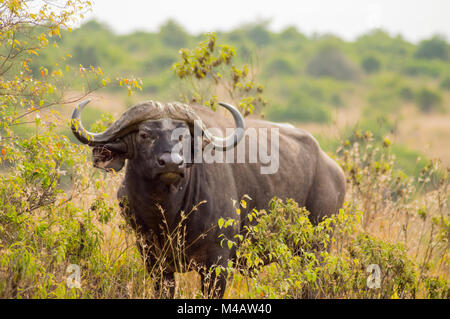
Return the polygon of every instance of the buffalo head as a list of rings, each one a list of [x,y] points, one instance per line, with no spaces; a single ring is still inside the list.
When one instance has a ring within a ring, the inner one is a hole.
[[[129,165],[138,175],[148,180],[158,180],[167,185],[176,184],[185,176],[187,170],[193,161],[195,150],[194,145],[204,145],[210,142],[215,149],[224,150],[233,148],[244,136],[244,120],[241,114],[231,105],[224,103],[218,103],[232,113],[236,128],[232,134],[224,138],[213,135],[207,131],[199,116],[185,104],[177,103],[168,103],[164,104],[152,101],[141,103],[131,108],[122,114],[120,118],[104,131],[100,133],[93,133],[86,130],[81,123],[81,112],[90,99],[79,104],[73,111],[71,128],[75,136],[79,141],[92,147],[94,166],[109,171],[120,171],[128,158]],[[194,143],[197,138],[203,139],[201,143]],[[194,136],[194,132],[201,132],[200,136]]]

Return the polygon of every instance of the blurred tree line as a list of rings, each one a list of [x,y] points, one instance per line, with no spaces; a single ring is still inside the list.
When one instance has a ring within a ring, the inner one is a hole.
[[[267,88],[266,93],[269,103],[263,113],[272,119],[299,122],[331,122],[334,107],[346,107],[346,98],[353,92],[355,87],[363,87],[369,91],[367,105],[376,113],[387,105],[396,110],[398,99],[412,101],[424,112],[442,110],[442,92],[450,88],[449,44],[442,36],[434,36],[417,44],[410,43],[400,36],[392,36],[381,30],[376,30],[361,36],[351,43],[332,35],[316,35],[308,37],[291,26],[278,33],[271,32],[265,22],[241,26],[227,33],[217,33],[218,40],[236,49],[236,59],[238,63],[248,63],[257,74],[259,81]],[[125,35],[117,35],[108,26],[92,20],[73,31],[73,36],[63,37],[58,41],[59,48],[47,51],[34,61],[33,69],[37,74],[41,66],[50,66],[54,58],[68,51],[74,56],[69,63],[86,67],[102,65],[102,69],[110,75],[131,74],[143,80],[143,93],[157,99],[178,99],[176,81],[170,67],[178,60],[179,48],[192,48],[203,39],[203,35],[191,35],[173,20],[166,21],[156,33],[139,31]],[[373,95],[386,90],[383,84],[385,79],[391,79],[396,92],[382,93],[389,99],[373,99]]]
[[[358,106],[362,115],[358,125],[361,130],[372,130],[378,138],[395,131],[395,124],[404,105],[414,105],[420,113],[446,112],[445,95],[450,89],[450,46],[444,37],[437,35],[416,44],[408,42],[399,35],[393,36],[381,30],[374,30],[359,37],[354,42],[348,42],[329,34],[307,36],[292,26],[276,33],[269,30],[267,21],[240,26],[229,32],[216,32],[217,48],[225,45],[234,50],[233,63],[245,68],[239,71],[250,77],[249,84],[255,80],[259,87],[264,88],[264,98],[261,97],[255,112],[275,121],[332,123],[338,109]],[[56,47],[41,53],[31,64],[32,73],[37,77],[43,67],[53,72],[55,58],[68,54],[72,57],[66,62],[74,68],[102,67],[104,72],[113,78],[121,75],[142,79],[142,97],[163,100],[184,100],[186,89],[174,74],[176,63],[183,59],[182,54],[202,43],[206,44],[205,35],[191,35],[175,21],[169,20],[159,27],[158,32],[137,31],[130,34],[118,35],[107,25],[91,20],[73,30],[71,36],[65,36],[69,31],[61,30],[61,38],[56,39]],[[215,92],[210,99],[203,101],[207,104],[221,99],[233,102],[225,92]],[[251,102],[242,101],[244,111],[254,107]],[[115,91],[117,86],[108,86],[104,90]],[[337,145],[327,142],[330,150]],[[93,122],[87,114],[86,119],[88,123]],[[100,79],[93,83],[99,85]],[[126,104],[132,104],[130,99]]]

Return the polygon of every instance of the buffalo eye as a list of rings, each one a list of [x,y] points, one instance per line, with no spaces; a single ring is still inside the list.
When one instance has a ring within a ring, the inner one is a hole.
[[[151,138],[150,134],[143,132],[139,134],[139,137],[144,140],[150,139]]]

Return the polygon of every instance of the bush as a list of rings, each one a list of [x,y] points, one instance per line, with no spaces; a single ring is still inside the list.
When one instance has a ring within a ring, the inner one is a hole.
[[[380,61],[376,58],[372,56],[370,56],[365,58],[361,61],[361,65],[364,70],[368,73],[374,73],[379,71],[381,66],[381,65]]]
[[[447,280],[440,278],[437,276],[432,276],[430,277],[426,277],[424,281],[424,284],[427,291],[427,297],[431,299],[449,299],[450,297],[450,284]]]
[[[331,113],[329,109],[320,102],[312,98],[308,95],[304,93],[299,93],[291,99],[286,107],[272,106],[268,109],[267,118],[274,121],[304,122],[314,122],[325,123],[331,121]]]
[[[361,36],[356,40],[355,44],[359,51],[366,52],[375,52],[380,53],[386,56],[395,57],[400,57],[402,58],[408,55],[409,52],[414,49],[414,45],[406,41],[400,35],[393,37],[385,31],[378,29],[376,29],[365,34]]]
[[[401,88],[400,89],[399,93],[401,98],[406,101],[412,101],[414,97],[414,90],[409,87],[405,86]]]
[[[170,47],[179,48],[183,47],[187,44],[188,40],[188,35],[181,26],[176,23],[176,22],[172,20],[168,20],[165,24],[160,27],[161,38],[164,44]]]
[[[441,36],[435,36],[430,39],[421,41],[419,45],[415,54],[415,57],[423,59],[433,59],[448,60],[449,56],[449,46],[446,41]]]
[[[301,33],[298,30],[295,26],[289,26],[280,32],[279,36],[283,41],[296,40],[305,40],[306,37]]]
[[[309,212],[288,198],[285,203],[281,199],[273,198],[268,211],[254,211],[252,216],[256,219],[254,226],[245,226],[248,234],[238,249],[238,264],[241,270],[251,273],[259,281],[254,283],[254,290],[250,292],[250,297],[287,298],[388,298],[395,296],[403,298],[414,297],[417,280],[412,262],[408,259],[405,249],[400,245],[393,245],[377,239],[365,233],[354,235],[360,221],[361,213],[348,205],[336,215],[325,219],[316,226],[312,225],[308,217]],[[382,270],[380,288],[369,289],[367,282],[367,266],[377,264]],[[267,267],[261,267],[268,262],[275,262]]]
[[[253,42],[258,46],[263,46],[267,45],[270,41],[271,40],[271,36],[270,32],[266,29],[265,23],[261,23],[263,24],[250,25],[246,31],[248,39]]]
[[[450,90],[450,77],[447,77],[445,78],[441,81],[440,86],[441,88],[446,90]]]
[[[366,269],[368,265],[379,265],[381,272],[381,279],[379,291],[376,291],[375,296],[386,299],[395,297],[404,298],[415,298],[417,286],[417,272],[413,263],[407,255],[405,248],[400,244],[391,244],[364,233],[358,235],[356,239],[349,248],[349,255],[359,261],[358,263],[365,266],[360,268],[358,272],[363,273]],[[360,290],[364,291],[364,287],[369,296],[374,295],[369,292],[367,288],[363,286]]]
[[[254,110],[259,110],[267,103],[262,95],[264,90],[263,86],[254,82],[254,76],[247,63],[240,68],[234,65],[235,48],[227,45],[216,45],[216,35],[213,33],[208,33],[205,40],[201,41],[193,50],[183,49],[179,50],[180,56],[180,60],[171,67],[178,78],[183,80],[188,86],[188,92],[179,94],[183,102],[203,104],[215,110],[217,103],[217,97],[219,92],[226,92],[228,97],[234,101],[245,116],[250,115]]]
[[[275,75],[291,75],[295,73],[295,69],[293,65],[286,59],[282,58],[276,58],[266,66],[266,71],[270,76]]]
[[[431,63],[434,61],[422,61],[418,60],[420,61],[414,61],[406,62],[404,66],[402,68],[402,73],[403,73],[410,76],[423,76],[421,75],[433,77],[435,78],[439,76],[441,72],[442,66],[438,65],[439,64]]]
[[[427,113],[437,109],[441,105],[442,101],[442,97],[440,93],[427,88],[423,88],[417,92],[415,98],[416,103],[420,109],[422,111]]]
[[[294,107],[280,108],[275,107],[271,107],[271,108],[267,115],[267,118],[274,121],[281,122],[287,121],[288,122],[310,122],[325,123],[330,122],[331,118],[330,111],[326,108],[322,106],[300,107],[302,106]]]
[[[413,180],[396,169],[394,157],[390,153],[391,142],[387,137],[377,143],[370,132],[355,132],[352,141],[344,141],[338,149],[337,160],[343,169],[347,178],[347,201],[337,214],[323,219],[319,224],[313,226],[308,217],[309,213],[290,198],[285,201],[278,198],[272,199],[268,210],[253,210],[244,224],[244,236],[239,234],[241,243],[237,250],[238,258],[236,265],[228,265],[228,271],[233,274],[232,284],[238,285],[242,280],[237,273],[251,274],[246,292],[238,296],[242,298],[371,298],[444,298],[448,295],[449,280],[435,274],[448,267],[448,239],[450,220],[446,214],[450,181],[448,170],[442,169],[438,163],[429,162]],[[377,272],[370,267],[378,268],[379,281],[377,286]],[[247,203],[241,200],[241,206],[246,207]],[[431,183],[434,190],[428,194]],[[418,200],[420,194],[427,198]],[[234,225],[228,221],[222,224]]]
[[[83,296],[94,297],[101,293],[107,296],[111,281],[105,270],[111,271],[111,256],[100,248],[106,236],[101,228],[110,221],[117,210],[104,191],[99,193],[101,180],[93,183],[87,149],[71,142],[61,131],[69,125],[54,106],[81,101],[91,91],[99,88],[91,82],[99,82],[101,88],[111,81],[104,77],[100,68],[88,67],[77,67],[75,71],[65,64],[65,58],[53,60],[53,69],[41,66],[37,75],[30,67],[35,57],[57,38],[61,41],[61,31],[77,18],[75,13],[89,9],[89,2],[79,1],[67,1],[63,11],[53,3],[38,3],[39,7],[27,1],[7,1],[2,8],[2,13],[11,18],[0,23],[0,46],[16,53],[6,56],[0,67],[0,135],[0,298],[73,298]],[[92,280],[85,288],[95,286],[94,290],[84,292],[79,288],[67,286],[67,268],[73,262],[83,270],[82,278],[87,281]],[[65,74],[75,78],[77,74],[84,79],[83,84],[87,88],[85,93],[71,94],[71,99],[65,99]],[[113,257],[117,263],[113,269],[119,269],[122,252]],[[123,249],[123,256],[134,256],[133,250]],[[87,196],[86,189],[96,190],[94,198]],[[113,281],[119,282],[120,274],[115,273]],[[89,209],[90,199],[95,203],[95,208]],[[29,134],[18,135],[25,128]],[[129,83],[129,90],[136,85]],[[125,268],[133,269],[132,263]]]
[[[360,79],[360,73],[357,67],[337,48],[328,46],[322,48],[309,62],[306,70],[309,75],[316,77],[329,77],[343,81],[354,81]]]
[[[100,58],[100,54],[98,49],[96,46],[92,45],[87,46],[85,42],[82,44],[76,45],[74,48],[74,61],[79,64],[84,66],[85,67],[89,67],[90,65],[97,66],[99,65]]]

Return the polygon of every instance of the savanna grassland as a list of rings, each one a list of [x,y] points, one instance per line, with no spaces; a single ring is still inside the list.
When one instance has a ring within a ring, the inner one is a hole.
[[[249,237],[227,238],[222,243],[231,247],[239,243],[239,262],[217,271],[228,271],[229,277],[225,298],[449,298],[450,195],[449,188],[450,142],[450,46],[447,39],[438,35],[413,44],[398,36],[377,29],[349,42],[332,35],[306,35],[292,27],[277,33],[270,31],[266,23],[247,24],[225,33],[191,35],[174,21],[168,21],[155,33],[141,31],[119,36],[106,26],[93,20],[71,29],[90,7],[89,1],[68,1],[62,10],[41,2],[0,0],[0,298],[158,298],[152,287],[168,258],[174,258],[179,268],[175,298],[205,298],[196,272],[181,274],[187,266],[182,254],[184,229],[180,227],[170,232],[159,262],[148,273],[136,246],[136,236],[122,217],[115,196],[123,174],[106,174],[93,168],[89,148],[77,143],[71,133],[69,118],[74,105],[87,98],[93,99],[83,114],[83,122],[91,131],[101,131],[136,101],[148,100],[196,102],[212,108],[221,100],[235,104],[247,116],[291,123],[310,131],[323,147],[343,168],[347,178],[346,203],[338,214],[315,226],[310,223],[305,210],[289,199],[273,199],[266,211],[254,211],[249,217],[258,221],[258,225],[247,229]],[[79,288],[67,283],[75,276],[68,267],[72,264],[80,268]],[[375,281],[367,266],[376,264],[380,270],[379,282]],[[218,227],[239,227],[235,219],[220,220]],[[236,199],[236,213],[252,199]],[[263,267],[264,258],[274,261]]]

